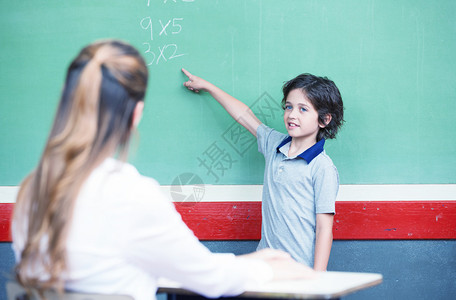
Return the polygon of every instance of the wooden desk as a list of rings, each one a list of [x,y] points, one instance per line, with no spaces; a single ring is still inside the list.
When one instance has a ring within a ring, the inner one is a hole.
[[[316,279],[308,280],[300,280],[271,282],[261,286],[248,288],[246,292],[236,297],[224,298],[225,299],[233,299],[241,300],[240,298],[287,299],[338,299],[351,293],[380,284],[383,278],[381,274],[369,273],[335,272],[321,272]],[[179,284],[165,280],[160,280],[158,286],[159,286],[158,293],[168,293],[168,300],[188,300],[205,299],[205,297],[196,294],[187,290],[180,288]]]

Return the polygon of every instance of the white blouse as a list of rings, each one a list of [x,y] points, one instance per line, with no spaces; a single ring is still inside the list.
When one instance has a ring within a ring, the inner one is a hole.
[[[66,288],[73,291],[132,295],[137,300],[150,300],[155,298],[158,277],[163,277],[178,282],[185,288],[209,297],[229,296],[241,294],[247,285],[261,284],[273,278],[272,269],[262,261],[237,257],[232,254],[214,254],[202,245],[183,221],[171,202],[161,192],[159,186],[153,179],[142,176],[132,165],[109,158],[93,171],[84,185],[77,200],[67,243],[68,273],[65,277]],[[24,220],[13,220],[13,247],[17,261],[24,246],[24,230],[26,226]],[[44,278],[38,267],[30,272],[36,272]]]

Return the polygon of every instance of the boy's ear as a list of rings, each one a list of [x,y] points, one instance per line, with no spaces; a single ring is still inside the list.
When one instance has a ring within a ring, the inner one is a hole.
[[[320,128],[324,128],[330,123],[332,119],[332,115],[329,113],[328,112],[325,116],[324,122],[326,123],[322,124],[321,123],[319,124]]]

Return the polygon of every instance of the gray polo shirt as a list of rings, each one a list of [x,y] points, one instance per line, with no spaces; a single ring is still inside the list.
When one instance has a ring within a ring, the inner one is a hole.
[[[337,170],[332,161],[323,149],[324,139],[296,157],[288,157],[288,152],[291,142],[291,138],[262,124],[257,129],[258,150],[265,156],[265,168],[262,201],[262,226],[261,239],[257,249],[270,248],[281,249],[289,253],[296,260],[312,267],[314,262],[314,257],[316,222],[316,213],[335,213],[335,202],[339,186],[339,179]]]

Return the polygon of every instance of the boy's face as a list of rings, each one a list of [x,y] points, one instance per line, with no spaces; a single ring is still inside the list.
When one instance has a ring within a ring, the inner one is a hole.
[[[284,122],[289,135],[294,139],[301,139],[304,141],[315,143],[318,131],[322,127],[318,121],[318,113],[312,104],[300,89],[295,89],[290,91],[286,99],[284,115]]]

